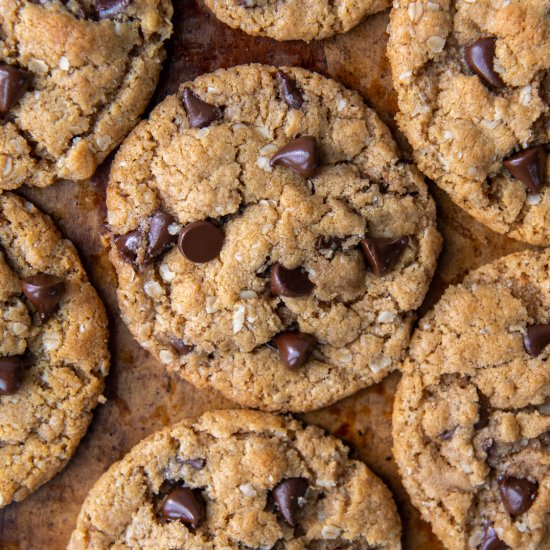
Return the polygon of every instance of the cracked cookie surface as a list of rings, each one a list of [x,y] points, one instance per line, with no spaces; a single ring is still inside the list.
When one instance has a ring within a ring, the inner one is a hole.
[[[3,93],[0,99],[0,166],[0,189],[15,189],[24,183],[36,186],[47,186],[58,178],[81,180],[90,177],[97,167],[135,125],[154,91],[164,57],[163,42],[171,33],[172,6],[170,0],[119,0],[111,2],[86,0],[62,2],[58,0],[35,2],[28,0],[0,0],[0,77]],[[112,8],[97,11],[95,5]],[[13,70],[19,71],[19,82],[14,75]]]
[[[348,449],[338,440],[316,427],[304,427],[296,420],[253,411],[232,410],[210,412],[197,419],[186,420],[152,435],[140,443],[101,477],[85,500],[68,548],[72,550],[88,548],[180,548],[213,550],[217,549],[266,548],[295,550],[352,548],[359,550],[400,548],[400,521],[390,492],[365,464],[348,458]],[[174,489],[182,488],[194,495],[185,501],[191,511],[191,501],[203,504],[193,512],[194,528],[184,521],[166,519],[163,512],[167,498],[174,498]],[[291,489],[290,494],[297,497],[294,507],[276,487],[289,486],[289,480],[301,480],[301,490]]]
[[[238,28],[249,34],[269,37],[279,41],[294,40],[303,40],[307,41],[323,39],[341,33],[345,33],[357,25],[367,16],[381,11],[391,6],[390,0],[355,0],[348,2],[339,0],[335,2],[324,0],[218,0],[206,0],[206,4],[218,19],[233,28]]]
[[[0,507],[21,500],[51,478],[65,466],[85,432],[102,391],[109,364],[107,345],[107,322],[102,303],[88,281],[72,244],[61,238],[51,221],[31,204],[10,193],[0,193],[0,347]],[[60,278],[63,292],[58,294],[56,303],[47,300],[35,280],[33,303],[24,295],[25,279],[43,273]],[[46,312],[47,317],[40,321],[38,311]]]
[[[109,254],[118,274],[118,295],[122,316],[139,343],[191,382],[202,387],[210,385],[240,403],[269,410],[309,410],[322,407],[378,381],[399,364],[408,341],[415,309],[421,304],[434,270],[441,241],[435,227],[435,208],[419,172],[401,159],[387,128],[357,94],[317,74],[297,68],[283,68],[287,86],[282,92],[276,68],[253,65],[221,70],[183,85],[179,94],[166,98],[128,138],[113,161],[107,193],[108,221],[117,243]],[[297,136],[316,141],[319,160],[315,175],[307,178],[288,167],[269,164],[275,152],[286,144],[307,158],[307,148],[296,150]],[[223,243],[215,258],[203,264],[188,260],[179,249],[189,253],[192,240],[189,225],[197,222],[223,231]],[[387,272],[377,275],[369,268],[360,243],[364,237],[398,239],[382,251],[393,264]],[[180,244],[153,257],[145,241],[160,233],[152,228],[165,215],[173,218],[163,241],[166,245],[180,233]],[[134,237],[141,242],[128,262]],[[311,357],[297,368],[293,359],[304,359],[307,352]],[[184,89],[189,115],[181,102]],[[276,277],[277,265],[286,269]],[[287,270],[299,270],[289,277]]]
[[[549,252],[526,252],[505,257],[470,273],[461,285],[451,286],[431,312],[421,319],[413,337],[394,405],[393,424],[394,453],[406,487],[414,503],[449,549],[484,549],[509,547],[515,549],[542,549],[550,546],[550,329]]]
[[[481,222],[498,232],[537,245],[550,245],[550,158],[546,155],[550,138],[549,98],[550,94],[550,16],[546,0],[459,0],[415,1],[399,0],[391,14],[388,54],[392,66],[393,82],[397,90],[400,112],[397,116],[398,123],[412,145],[417,165],[451,196],[452,200]],[[531,168],[538,171],[539,186],[535,191],[506,167],[507,161],[529,148],[541,146],[539,165],[532,163]],[[473,52],[469,48],[477,45]]]

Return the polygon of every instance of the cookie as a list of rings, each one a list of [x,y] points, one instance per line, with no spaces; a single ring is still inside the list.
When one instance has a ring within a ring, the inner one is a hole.
[[[82,180],[90,177],[96,168],[135,125],[154,91],[165,55],[162,44],[171,33],[172,6],[170,0],[0,0],[0,189],[15,189],[24,183],[41,187],[49,185],[57,178]]]
[[[471,272],[461,284],[449,287],[439,302],[419,323],[413,337],[394,405],[393,422],[394,453],[408,493],[445,546],[452,550],[545,549],[550,547],[550,304],[549,277],[550,251],[512,254]]]
[[[312,41],[327,38],[340,33],[345,33],[357,25],[367,16],[381,11],[391,6],[390,0],[355,0],[346,4],[320,0],[307,1],[301,0],[204,0],[207,6],[219,20],[233,28],[240,29],[250,35],[266,36],[279,41],[296,40]]]
[[[463,0],[411,1],[399,0],[391,14],[388,52],[400,110],[396,120],[412,145],[415,161],[422,170],[450,195],[453,201],[494,231],[537,245],[550,245],[550,162],[547,151],[550,135],[549,109],[550,89],[550,19],[547,0]]]
[[[0,509],[13,501],[20,501],[60,471],[71,457],[90,423],[92,412],[100,397],[109,365],[107,323],[102,303],[87,279],[73,245],[61,237],[50,220],[31,204],[6,191],[0,197],[0,346]]]
[[[240,548],[307,549],[369,548],[400,549],[400,521],[390,492],[364,463],[348,459],[348,449],[338,440],[316,427],[304,427],[294,419],[245,410],[207,412],[199,419],[189,419],[154,434],[140,443],[103,475],[91,490],[84,503],[69,544],[68,549],[139,548],[234,549]]]
[[[217,71],[182,85],[178,94],[166,98],[126,140],[113,162],[107,192],[108,222],[114,237],[110,256],[118,274],[118,296],[122,316],[139,343],[195,385],[213,387],[242,404],[269,410],[303,411],[319,408],[376,382],[399,365],[408,342],[415,309],[420,305],[432,276],[440,246],[434,204],[418,171],[400,158],[388,129],[358,95],[333,81],[303,69],[252,65]]]

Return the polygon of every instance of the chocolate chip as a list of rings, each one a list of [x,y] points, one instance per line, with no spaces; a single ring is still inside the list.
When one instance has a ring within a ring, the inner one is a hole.
[[[326,250],[334,251],[343,243],[345,239],[343,238],[332,236],[318,236],[315,242],[316,249],[321,251]]]
[[[179,234],[178,245],[180,252],[189,260],[195,263],[205,263],[215,259],[219,256],[224,242],[224,233],[219,227],[208,221],[197,221],[184,226]]]
[[[375,275],[382,276],[391,270],[396,264],[409,242],[409,238],[405,236],[394,238],[380,238],[366,237],[361,240],[361,245],[368,264]]]
[[[297,297],[306,295],[311,293],[314,285],[309,279],[307,273],[300,267],[293,269],[288,269],[278,263],[273,265],[271,272],[270,285],[272,294],[277,296],[279,295],[287,297]]]
[[[202,128],[210,125],[214,121],[220,119],[222,116],[221,108],[207,103],[203,101],[193,92],[188,88],[183,89],[183,105],[188,117],[189,126],[192,128]]]
[[[137,259],[141,238],[141,233],[138,229],[125,234],[116,236],[114,238],[114,242],[118,250],[124,259],[130,263],[135,264]]]
[[[488,398],[482,393],[478,392],[478,419],[474,426],[474,430],[479,430],[483,429],[489,425],[490,415],[489,411],[490,407],[490,402]]]
[[[479,40],[467,46],[464,52],[466,62],[472,71],[473,71],[487,84],[497,88],[506,86],[501,77],[494,71],[494,63],[496,39],[492,37],[488,37]]]
[[[129,6],[130,0],[96,0],[95,3],[96,10],[100,18],[106,18],[111,17],[116,15]]]
[[[22,356],[9,356],[7,357],[0,357],[0,396],[12,395],[15,394],[22,384],[24,362]]]
[[[546,153],[543,146],[536,146],[524,150],[510,157],[503,162],[504,167],[516,178],[522,182],[530,193],[538,193],[543,184],[544,174],[546,159]]]
[[[478,550],[507,550],[508,546],[503,542],[499,539],[492,525],[488,524],[485,528],[483,532],[482,539]]]
[[[503,475],[498,478],[498,486],[501,499],[505,508],[511,516],[518,516],[530,509],[537,495],[538,489],[538,483],[529,481],[529,480],[506,475]]]
[[[162,504],[161,513],[166,520],[172,521],[179,520],[184,523],[189,524],[195,529],[198,527],[205,517],[205,510],[203,501],[200,492],[186,487],[176,487],[166,496]]]
[[[178,240],[178,235],[172,235],[168,229],[175,221],[171,215],[162,211],[156,211],[151,217],[149,222],[148,245],[143,263],[148,263],[158,256]]]
[[[526,350],[531,356],[536,357],[542,353],[542,352],[550,342],[550,324],[541,324],[539,325],[534,325],[527,327],[526,333],[524,337],[524,345]]]
[[[293,370],[298,368],[304,364],[308,359],[313,351],[317,342],[316,338],[310,334],[302,333],[298,331],[287,331],[278,334],[272,339],[277,348],[282,362],[286,367]]]
[[[448,441],[452,439],[456,431],[456,427],[451,429],[443,431],[439,434],[439,438],[445,441]]]
[[[31,74],[27,71],[10,65],[0,64],[0,114],[7,114],[15,104],[27,90],[32,78]]]
[[[62,278],[44,273],[40,273],[22,279],[21,284],[23,292],[36,309],[38,314],[39,324],[42,324],[51,316],[62,297],[65,290],[65,283]]]
[[[278,508],[280,514],[288,525],[295,527],[297,523],[297,515],[299,508],[298,498],[304,497],[309,486],[307,480],[303,478],[289,478],[280,482],[273,490],[273,498]]]
[[[203,470],[206,464],[206,459],[202,458],[198,458],[194,459],[184,460],[184,464],[191,466],[192,468],[196,470]]]
[[[185,342],[181,339],[172,338],[170,341],[171,345],[175,348],[174,349],[183,355],[186,355],[192,352],[194,348],[194,346],[185,344]]]
[[[271,157],[270,166],[280,165],[291,169],[300,175],[307,178],[315,176],[318,165],[316,139],[310,136],[305,136],[294,139],[282,147]]]
[[[279,70],[276,74],[277,82],[278,80],[280,95],[291,109],[300,109],[304,102],[303,94],[297,86],[295,81],[285,73]]]

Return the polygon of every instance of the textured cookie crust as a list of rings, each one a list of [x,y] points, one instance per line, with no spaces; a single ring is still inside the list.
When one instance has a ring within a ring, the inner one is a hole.
[[[292,67],[283,70],[296,81],[306,100],[300,110],[292,109],[279,97],[275,68],[253,65],[219,71],[183,85],[209,103],[223,106],[223,118],[202,129],[190,128],[180,94],[169,97],[126,140],[113,163],[107,192],[108,222],[116,236],[140,228],[146,232],[149,216],[158,209],[171,213],[180,225],[208,218],[222,224],[226,238],[219,259],[203,264],[190,263],[175,247],[137,273],[114,245],[110,254],[118,275],[118,295],[122,316],[140,344],[197,386],[212,386],[240,403],[269,410],[301,411],[319,408],[378,381],[399,364],[408,341],[414,311],[422,301],[435,267],[441,241],[435,227],[435,208],[419,172],[400,158],[387,128],[357,94],[317,74]],[[316,175],[308,180],[285,167],[268,167],[272,152],[298,135],[317,136],[322,164]],[[369,271],[357,243],[366,234],[378,237],[409,236],[409,243],[395,268],[381,278]],[[296,326],[320,341],[311,360],[297,371],[282,366],[278,353],[266,345],[277,333]],[[315,286],[310,296],[295,298],[274,297],[269,291],[269,271],[276,261],[288,268],[304,267]],[[344,238],[332,257],[315,247],[318,237]],[[183,355],[169,344],[179,338],[194,349]]]
[[[85,500],[68,548],[72,550],[88,548],[185,548],[189,550],[239,549],[244,548],[307,549],[400,549],[400,522],[390,491],[362,462],[347,459],[348,449],[336,438],[327,436],[317,427],[305,427],[291,418],[277,417],[264,413],[243,410],[210,412],[197,419],[184,421],[150,436],[135,447],[119,462],[114,464],[98,481]],[[199,489],[206,508],[206,517],[195,531],[178,521],[166,522],[159,519],[157,512],[166,482],[183,483],[189,488]],[[304,477],[310,485],[297,517],[297,526],[294,530],[279,517],[269,495],[283,479]],[[189,460],[205,464],[202,469],[193,468]]]
[[[110,18],[96,19],[93,0],[81,0],[34,2],[27,0],[0,0],[0,63],[24,68],[32,74],[32,81],[28,90],[0,122],[0,189],[15,189],[24,183],[37,186],[47,186],[57,178],[80,180],[90,177],[95,169],[135,125],[154,91],[165,54],[161,43],[171,34],[172,6],[170,0],[132,0],[124,10]]]
[[[251,35],[267,36],[279,41],[292,40],[301,40],[308,41],[327,38],[336,34],[347,32],[367,16],[382,11],[391,5],[390,0],[338,0],[334,2],[326,0],[205,0],[206,4],[218,19],[233,28],[238,28]]]
[[[397,121],[411,143],[418,167],[450,194],[456,203],[493,230],[530,243],[550,245],[550,155],[546,160],[546,177],[540,193],[529,196],[523,183],[511,175],[503,166],[503,160],[516,151],[532,145],[548,144],[550,140],[549,106],[550,86],[550,19],[547,0],[432,0],[398,0],[391,16],[388,52],[401,112]],[[463,48],[484,37],[496,37],[495,69],[505,83],[503,88],[491,89],[469,70],[463,58]]]
[[[19,501],[50,479],[65,466],[86,430],[103,388],[103,380],[108,371],[109,359],[107,348],[107,321],[103,306],[87,279],[73,245],[61,237],[49,219],[29,203],[10,193],[3,193],[0,197],[0,356],[25,355],[28,359],[21,387],[14,395],[0,396],[0,508],[14,501]],[[20,279],[43,271],[63,278],[66,286],[65,292],[55,312],[41,327],[37,324],[34,308],[22,294]]]
[[[550,546],[550,391],[549,346],[537,357],[532,357],[525,351],[523,339],[527,326],[550,323],[549,253],[526,252],[505,257],[469,274],[463,284],[450,287],[435,308],[420,321],[411,341],[410,355],[405,364],[394,407],[393,421],[394,452],[406,487],[413,501],[448,549],[478,549],[486,525],[492,525],[499,538],[513,549],[542,549]],[[539,483],[536,498],[528,510],[514,518],[505,509],[498,488],[498,477],[504,474]]]

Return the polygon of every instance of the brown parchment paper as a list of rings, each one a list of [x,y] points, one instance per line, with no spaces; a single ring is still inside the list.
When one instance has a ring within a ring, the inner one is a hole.
[[[47,189],[22,189],[21,193],[50,215],[64,234],[75,243],[90,277],[104,300],[110,316],[112,365],[105,392],[107,402],[97,408],[91,428],[65,470],[23,502],[0,509],[0,548],[34,550],[65,548],[85,495],[100,475],[142,438],[169,423],[213,409],[236,406],[212,390],[200,391],[173,375],[166,374],[158,363],[138,346],[120,320],[115,297],[115,276],[102,243],[105,215],[104,194],[108,171],[108,161],[98,171],[92,180],[82,183],[60,182]],[[276,65],[298,65],[321,72],[359,91],[390,127],[406,152],[408,145],[396,130],[393,115],[397,109],[396,97],[391,85],[389,65],[385,54],[388,12],[373,16],[348,33],[323,42],[294,42],[278,43],[269,39],[249,37],[218,22],[198,0],[174,0],[174,34],[167,45],[168,57],[152,106],[177,89],[179,83],[215,69],[243,63],[258,62]],[[411,505],[401,484],[391,452],[391,408],[399,374],[394,373],[381,383],[332,406],[303,416],[303,420],[323,427],[349,443],[355,456],[365,461],[393,490],[404,525],[403,547],[410,550],[438,550],[442,547]],[[423,310],[435,301],[450,282],[460,280],[468,270],[526,246],[490,232],[449,202],[445,194],[431,186],[438,205],[440,229],[444,237],[444,247],[437,272]]]

